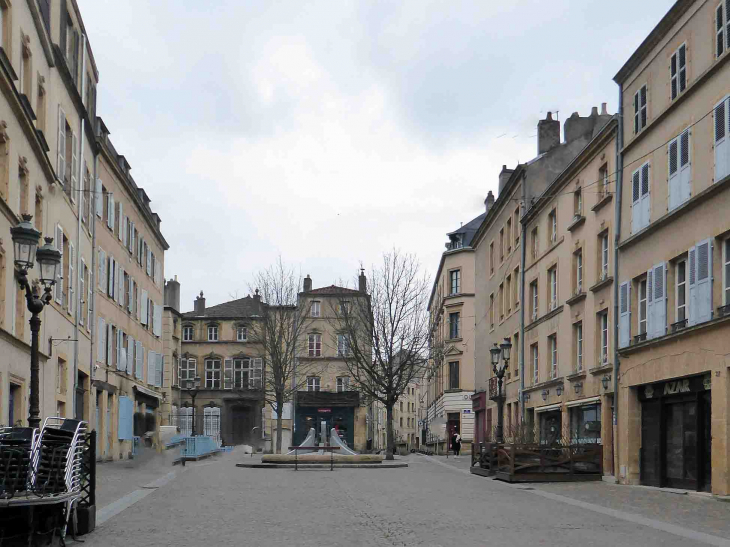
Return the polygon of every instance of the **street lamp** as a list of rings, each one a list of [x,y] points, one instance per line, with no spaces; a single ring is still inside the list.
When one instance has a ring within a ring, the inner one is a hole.
[[[603,386],[605,392],[608,388],[609,383],[611,380],[611,376],[609,375],[604,375],[604,376],[601,381]]]
[[[191,436],[196,436],[195,404],[195,399],[200,389],[201,380],[200,376],[196,375],[194,379],[186,379],[184,389],[190,396],[192,400],[192,415],[191,419],[192,423],[191,430]]]
[[[496,398],[498,405],[498,420],[496,434],[496,439],[497,443],[504,443],[503,428],[504,415],[503,410],[505,397],[502,394],[503,378],[509,366],[510,352],[512,345],[509,338],[505,338],[503,343],[499,346],[495,343],[490,350],[492,367],[495,375],[498,381],[498,393]],[[500,357],[501,359],[501,367],[500,364]]]
[[[32,215],[24,214],[20,223],[15,227],[10,229],[14,251],[15,273],[21,290],[25,290],[27,306],[32,315],[30,320],[31,334],[31,361],[29,417],[28,422],[30,427],[37,429],[40,425],[39,386],[39,336],[41,321],[39,315],[52,298],[52,288],[56,281],[62,254],[52,244],[53,238],[45,238],[46,243],[38,250],[38,245],[41,233],[33,227],[31,223]],[[44,295],[39,295],[39,287],[37,283],[31,284],[28,280],[28,271],[32,269],[37,259],[41,273],[40,281],[44,287]]]

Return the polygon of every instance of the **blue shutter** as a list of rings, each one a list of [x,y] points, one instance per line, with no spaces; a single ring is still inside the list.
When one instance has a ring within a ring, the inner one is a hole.
[[[118,434],[118,440],[133,440],[133,400],[125,396],[119,396],[119,411]]]

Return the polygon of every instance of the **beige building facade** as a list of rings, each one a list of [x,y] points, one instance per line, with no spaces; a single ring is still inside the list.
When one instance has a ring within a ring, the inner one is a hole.
[[[730,394],[727,309],[730,281],[730,218],[727,213],[730,208],[730,43],[726,3],[684,0],[676,2],[613,79],[620,85],[622,101],[622,198],[620,202],[618,356],[617,454],[618,478],[622,483],[684,488],[726,495],[730,492],[729,398]]]

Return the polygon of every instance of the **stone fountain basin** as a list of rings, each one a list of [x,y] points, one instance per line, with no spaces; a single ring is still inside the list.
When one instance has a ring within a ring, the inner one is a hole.
[[[378,464],[384,461],[384,455],[365,454],[357,455],[342,455],[334,454],[334,461],[337,463],[367,463]],[[332,456],[328,453],[323,454],[301,454],[296,457],[297,463],[330,463]],[[262,457],[262,463],[295,463],[295,455],[277,454],[269,454]]]

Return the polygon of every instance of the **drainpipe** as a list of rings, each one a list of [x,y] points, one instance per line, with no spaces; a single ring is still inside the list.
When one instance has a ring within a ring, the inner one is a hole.
[[[78,213],[76,247],[76,267],[75,271],[77,292],[75,299],[74,328],[74,352],[73,383],[74,387],[72,396],[73,412],[75,417],[78,382],[79,333],[79,322],[81,298],[80,289],[78,281],[81,264],[81,250],[80,246],[82,226],[82,196],[80,191],[77,197]],[[82,184],[82,180],[84,161],[85,137],[85,117],[82,115],[80,125],[80,148],[77,184]],[[87,36],[83,33],[82,50],[82,59],[81,66],[82,70],[81,83],[81,96],[83,99],[85,92],[85,69]]]
[[[96,339],[96,335],[97,319],[95,306],[96,298],[96,277],[97,269],[96,259],[97,255],[96,251],[96,221],[97,203],[96,185],[98,165],[98,150],[94,150],[93,176],[94,192],[91,194],[94,200],[93,217],[90,221],[92,231],[91,269],[89,279],[91,286],[91,300],[89,303],[92,313],[91,325],[89,325],[91,334],[90,353],[90,377],[92,381],[95,377],[95,364],[94,343]],[[95,424],[97,428],[99,424]]]
[[[622,151],[623,145],[624,118],[623,113],[623,86],[619,83],[618,112],[618,126],[616,144],[616,187],[614,241],[614,271],[615,281],[613,285],[614,299],[614,361],[612,377],[613,381],[613,433],[612,438],[613,442],[614,478],[618,478],[620,472],[618,452],[619,448],[618,431],[618,415],[619,411],[618,400],[618,382],[620,366],[618,347],[619,335],[618,331],[619,313],[619,287],[620,283],[619,268],[619,245],[621,233],[621,213],[623,169],[623,155]]]
[[[525,232],[522,220],[526,207],[526,177],[523,172],[521,188],[521,207],[520,223],[522,226],[522,236],[520,239],[520,313],[520,339],[518,351],[519,351],[520,386],[519,395],[521,418],[521,423],[524,424],[526,413],[524,399],[525,375],[524,358],[525,336],[525,323],[524,319],[525,307],[525,279],[524,274],[525,270],[526,258]]]

